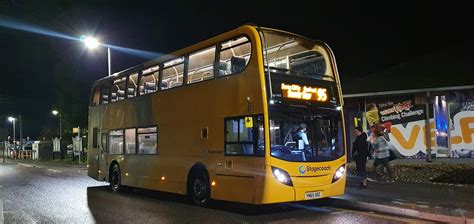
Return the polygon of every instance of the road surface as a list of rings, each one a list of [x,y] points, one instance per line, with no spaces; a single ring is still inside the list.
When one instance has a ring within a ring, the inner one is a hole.
[[[255,206],[224,202],[215,202],[208,208],[201,208],[188,204],[184,196],[159,192],[137,189],[130,189],[122,193],[111,192],[105,183],[96,181],[88,177],[84,168],[43,165],[22,164],[11,163],[0,164],[0,223],[30,223],[264,223],[409,223],[426,223],[425,221],[384,215],[367,212],[355,211],[329,207],[324,201],[313,201],[302,203],[291,203],[263,206]]]

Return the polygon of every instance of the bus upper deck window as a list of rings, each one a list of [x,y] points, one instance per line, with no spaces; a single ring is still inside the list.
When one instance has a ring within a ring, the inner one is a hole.
[[[243,71],[248,63],[250,58],[251,52],[251,43],[247,37],[240,37],[229,41],[221,43],[220,49],[219,62],[219,71],[217,75],[222,76],[239,73]]]
[[[202,81],[212,79],[214,76],[214,70],[215,50],[217,49],[213,46],[202,50],[198,51],[194,53],[190,54],[189,59],[188,80],[188,84]]]
[[[125,91],[126,77],[122,77],[124,78],[120,78],[113,81],[113,86],[112,84],[111,91],[110,102],[114,102],[116,101],[125,99]]]
[[[109,103],[109,101],[110,85],[108,84],[103,84],[102,86],[101,84],[100,95],[100,104],[105,104]]]
[[[131,75],[130,75],[128,79],[127,86],[127,98],[131,98],[136,96],[137,88],[138,74],[136,73]]]
[[[159,75],[159,66],[155,66],[149,68],[142,71],[142,74],[139,83],[139,94],[142,95],[150,93],[156,92],[157,90]]]
[[[180,57],[178,58],[164,63],[163,75],[162,80],[162,85],[161,89],[165,90],[166,89],[177,87],[182,85],[183,83],[184,67],[184,57]]]
[[[91,104],[91,106],[95,106],[99,105],[100,101],[100,86],[95,86],[97,87],[94,87],[92,99]]]

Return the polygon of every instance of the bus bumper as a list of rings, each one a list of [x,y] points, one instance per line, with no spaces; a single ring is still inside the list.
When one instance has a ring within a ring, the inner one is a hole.
[[[345,175],[335,182],[332,182],[332,174],[325,177],[291,177],[294,185],[290,187],[279,182],[271,173],[271,168],[267,166],[267,172],[271,175],[266,175],[262,188],[258,188],[256,198],[255,204],[265,204],[297,201],[310,200],[343,195],[345,191],[346,179]]]
[[[338,196],[343,195],[345,191],[346,177],[344,176],[340,179],[330,184],[314,187],[294,187],[295,194],[295,198],[294,201],[310,200],[322,198]]]

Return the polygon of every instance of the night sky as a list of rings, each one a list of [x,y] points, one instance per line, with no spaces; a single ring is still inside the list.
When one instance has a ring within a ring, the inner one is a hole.
[[[214,2],[196,1],[128,1],[77,1],[67,0],[43,1],[0,0],[0,21],[17,21],[76,37],[86,34],[93,34],[108,44],[160,53],[167,53],[187,46],[247,23],[285,30],[326,42],[334,51],[343,85],[350,85],[351,80],[366,76],[405,62],[409,62],[448,48],[460,48],[472,44],[474,28],[473,1],[458,3],[454,1],[434,2],[402,1],[300,1],[270,1],[265,4],[255,1],[218,1]],[[24,136],[36,137],[45,128],[55,129],[58,125],[57,119],[51,115],[51,108],[60,107],[67,120],[76,120],[75,124],[68,123],[64,126],[86,126],[87,116],[76,112],[86,110],[92,81],[107,75],[107,55],[104,49],[94,52],[87,52],[80,42],[0,27],[0,62],[1,70],[0,93],[0,128],[7,128],[11,133],[11,124],[6,121],[8,115],[21,114],[23,119]],[[112,71],[118,71],[151,59],[112,50]]]

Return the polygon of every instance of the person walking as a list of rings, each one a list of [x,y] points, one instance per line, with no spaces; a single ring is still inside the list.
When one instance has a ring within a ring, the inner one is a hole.
[[[389,176],[389,178],[388,182],[394,182],[393,177],[393,171],[389,163],[390,151],[390,147],[387,142],[384,136],[383,129],[381,128],[377,128],[377,126],[376,125],[372,133],[373,135],[372,142],[374,149],[374,161],[373,166],[374,174],[376,178],[380,178],[379,170],[381,166],[381,173],[383,173],[384,166],[386,168]]]
[[[352,157],[354,160],[356,164],[356,168],[357,174],[362,180],[360,184],[361,189],[362,188],[367,188],[367,173],[366,168],[367,158],[369,154],[368,149],[367,135],[363,130],[361,127],[356,127],[354,131],[356,136],[356,138],[352,146]]]

